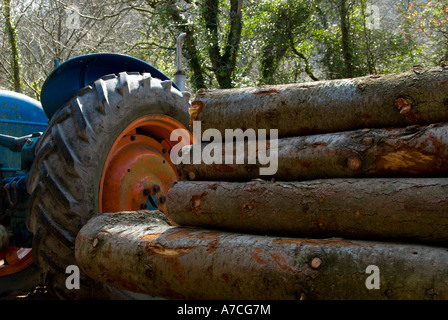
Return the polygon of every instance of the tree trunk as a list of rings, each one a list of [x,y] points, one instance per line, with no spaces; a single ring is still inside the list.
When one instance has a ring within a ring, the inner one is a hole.
[[[273,35],[266,39],[266,43],[263,47],[260,54],[260,65],[259,69],[260,77],[259,82],[263,84],[269,84],[276,83],[277,80],[275,76],[278,68],[281,61],[284,57],[288,49],[288,44],[280,38],[278,34],[274,33]]]
[[[10,55],[11,73],[13,82],[14,90],[19,93],[21,92],[20,69],[20,64],[19,51],[17,41],[17,37],[16,30],[13,24],[11,14],[11,0],[3,0],[3,13],[5,21],[5,30],[8,37],[9,45],[11,53]]]
[[[199,52],[198,52],[196,43],[197,43],[195,28],[193,25],[189,24],[187,20],[181,15],[180,10],[174,1],[165,4],[164,10],[166,10],[168,14],[169,20],[174,21],[177,29],[181,32],[187,33],[184,45],[184,55],[188,62],[191,72],[190,81],[191,85],[195,91],[206,87],[204,73],[205,75],[205,70],[203,68],[203,62]]]
[[[349,9],[348,7],[347,0],[340,0],[339,7],[340,22],[341,34],[341,41],[342,51],[345,67],[344,77],[349,78],[354,77],[353,55],[351,46],[350,35]]]
[[[258,180],[245,183],[231,182],[179,182],[170,189],[167,199],[168,217],[181,226],[189,226],[224,229],[238,232],[324,238],[329,237],[340,237],[358,239],[429,242],[448,244],[448,178],[393,179],[388,177],[374,179],[328,179],[303,182],[269,182]]]
[[[208,52],[212,68],[220,88],[224,89],[233,87],[232,82],[232,78],[236,64],[241,39],[242,23],[242,0],[231,0],[229,14],[230,26],[227,35],[226,42],[221,51],[219,37],[219,12],[220,10],[218,1],[210,0],[205,0],[202,6],[202,16],[208,33],[207,35],[209,40]]]
[[[88,222],[81,230],[77,237],[75,250],[77,262],[81,269],[91,277],[124,289],[162,297],[178,299],[378,299],[448,299],[448,252],[445,248],[417,245],[383,243],[335,239],[319,240],[251,235],[171,226],[155,212],[141,212],[109,213],[99,215]]]
[[[202,121],[202,130],[213,128],[225,133],[225,129],[278,129],[278,136],[281,137],[345,131],[366,128],[379,128],[417,124],[422,125],[448,121],[448,70],[444,71],[439,67],[435,68],[385,75],[374,75],[351,79],[322,81],[298,84],[277,85],[225,90],[200,90],[192,104],[196,106],[205,107],[196,119]]]
[[[203,144],[201,152],[202,158],[212,153],[205,150],[213,150],[212,146],[216,146],[215,150],[225,152],[226,146],[230,146],[231,154],[245,157],[237,164],[236,158],[226,164],[224,157],[216,157],[221,160],[221,164],[215,162],[211,164],[203,161],[199,164],[193,164],[193,156],[198,145],[183,150],[183,163],[179,164],[178,170],[183,180],[208,180],[247,181],[261,176],[260,168],[274,165],[274,151],[278,156],[278,165],[276,173],[267,177],[285,181],[306,180],[324,178],[354,177],[397,176],[425,176],[446,175],[448,171],[448,123],[425,126],[424,127],[412,126],[405,128],[383,129],[367,129],[318,135],[292,137],[279,139],[278,146],[267,144],[267,149],[271,158],[271,163],[266,164],[254,163],[266,151],[258,148],[256,152],[250,152],[247,141],[244,152],[239,152],[235,143],[229,143],[221,145]]]

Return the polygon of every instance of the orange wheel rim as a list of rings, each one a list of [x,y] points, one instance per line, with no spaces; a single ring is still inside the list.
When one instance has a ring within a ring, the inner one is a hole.
[[[190,133],[187,137],[183,137],[181,141],[170,141],[171,132],[176,129],[183,129],[188,132],[182,124],[176,120],[166,115],[147,115],[132,122],[118,137],[111,148],[105,162],[100,183],[99,198],[99,212],[108,212],[131,211],[145,209],[166,211],[165,204],[167,192],[173,183],[179,179],[175,164],[171,163],[170,154],[172,147],[178,143],[188,145],[192,138]]]

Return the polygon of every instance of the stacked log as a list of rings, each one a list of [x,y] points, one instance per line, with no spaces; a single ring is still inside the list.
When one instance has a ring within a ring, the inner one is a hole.
[[[358,78],[297,84],[263,86],[247,88],[223,90],[200,90],[191,105],[202,111],[193,117],[201,122],[203,131],[212,128],[223,132],[227,129],[243,128],[264,129],[279,129],[278,137],[295,136],[345,131],[368,128],[402,127],[410,125],[424,125],[448,121],[447,78],[448,69],[438,68],[430,68],[422,70],[414,70],[397,74],[373,75]]]
[[[206,141],[181,151],[183,162],[177,166],[181,180],[172,186],[167,196],[165,219],[156,214],[151,218],[141,213],[100,215],[83,228],[77,238],[77,260],[87,274],[125,289],[171,298],[208,299],[448,299],[448,129],[448,69],[428,68],[388,75],[374,75],[361,78],[227,90],[200,90],[192,103],[190,112],[191,122],[200,121],[202,133],[215,128],[223,137],[228,129],[268,130],[265,139],[252,150],[247,143],[243,153],[232,144]],[[194,163],[193,156],[196,149],[200,153],[220,150],[240,159],[242,163]],[[265,153],[278,156],[278,167],[274,174],[260,175],[260,169],[267,164],[255,160]],[[368,270],[378,270],[378,284],[368,286]],[[278,141],[270,140],[273,128],[277,130]]]
[[[399,176],[440,176],[448,171],[448,123],[439,123],[426,126],[410,126],[402,128],[368,129],[307,136],[288,137],[279,139],[273,151],[267,140],[267,152],[276,152],[278,157],[278,168],[275,174],[262,178],[275,179],[285,181],[296,181],[326,178]],[[254,154],[244,153],[243,164],[230,163],[212,164],[201,163],[193,164],[193,148],[185,148],[183,158],[189,160],[178,165],[182,180],[237,181],[245,181],[263,177],[259,173],[259,164],[251,164],[249,160],[259,157],[264,150],[256,150]],[[228,145],[233,143],[226,143],[220,149],[224,153]],[[202,149],[209,148],[212,143],[201,145]]]
[[[160,212],[122,212],[102,214],[96,217],[82,228],[76,239],[76,261],[83,271],[99,280],[127,290],[173,299],[223,299],[227,300],[320,299],[448,299],[448,252],[446,248],[425,246],[416,244],[403,244],[335,239],[310,239],[267,236],[172,226]],[[371,287],[376,283],[369,280],[369,265],[380,269],[378,291]]]
[[[372,179],[327,179],[296,182],[275,182],[255,180],[249,182],[195,181],[177,183],[170,191],[169,217],[179,225],[228,230],[266,235],[281,235],[295,237],[312,237],[316,238],[339,237],[351,239],[401,241],[440,244],[448,244],[448,178],[374,178]]]

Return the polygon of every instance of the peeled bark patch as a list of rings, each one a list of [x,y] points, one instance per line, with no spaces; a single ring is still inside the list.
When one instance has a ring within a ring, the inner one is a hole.
[[[407,100],[404,98],[400,98],[395,101],[395,105],[401,114],[405,114],[411,111],[412,104]]]
[[[279,137],[303,135],[354,130],[362,128],[378,128],[398,126],[406,126],[411,124],[428,125],[428,124],[448,121],[448,110],[445,103],[448,97],[448,70],[439,68],[430,68],[418,73],[411,71],[394,74],[368,76],[351,79],[320,81],[311,83],[278,85],[221,90],[201,90],[195,98],[194,103],[202,103],[204,107],[202,112],[196,115],[194,119],[202,121],[202,131],[213,127],[224,133],[225,129],[278,129]]]
[[[77,237],[75,250],[77,262],[81,269],[91,277],[120,288],[167,298],[183,299],[448,299],[448,252],[445,248],[417,245],[331,239],[317,240],[271,236],[264,236],[191,228],[173,227],[158,212],[141,212],[105,213],[92,218],[81,230]],[[368,289],[370,273],[366,272],[371,265],[378,267],[379,289]],[[98,239],[97,245],[92,247],[93,239]]]

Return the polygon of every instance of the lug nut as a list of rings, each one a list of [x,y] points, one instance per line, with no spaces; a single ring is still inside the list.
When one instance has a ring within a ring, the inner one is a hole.
[[[161,189],[159,185],[154,185],[153,187],[153,191],[156,193],[160,191]]]
[[[151,192],[152,191],[148,188],[146,188],[143,190],[143,194],[146,196],[149,196]]]
[[[166,196],[161,196],[159,200],[160,200],[160,203],[165,203],[166,201]]]
[[[141,209],[147,209],[148,207],[147,203],[142,203],[140,206]]]

